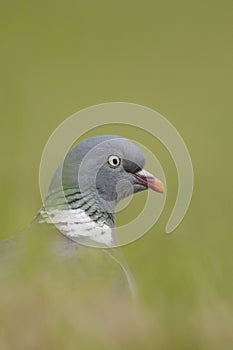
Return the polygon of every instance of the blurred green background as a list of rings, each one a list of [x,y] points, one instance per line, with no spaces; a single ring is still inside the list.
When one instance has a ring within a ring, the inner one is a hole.
[[[44,146],[51,133],[63,120],[80,109],[102,102],[119,101],[132,102],[150,107],[165,116],[178,130],[184,139],[191,155],[195,174],[195,186],[190,208],[184,220],[171,236],[166,236],[163,232],[174,203],[177,189],[177,178],[174,164],[161,144],[145,136],[139,140],[152,148],[165,170],[168,183],[168,195],[165,209],[158,223],[146,236],[123,249],[136,279],[142,304],[140,314],[136,316],[124,306],[119,307],[110,303],[101,316],[108,314],[108,327],[97,331],[94,324],[86,326],[86,339],[83,325],[72,330],[66,325],[61,312],[56,311],[52,323],[61,322],[65,329],[64,339],[60,339],[62,332],[48,326],[46,333],[38,331],[45,317],[42,313],[29,342],[14,333],[18,326],[15,322],[14,309],[9,315],[7,308],[1,315],[1,322],[5,323],[8,314],[8,325],[5,342],[1,344],[1,349],[35,349],[39,348],[74,349],[96,348],[105,349],[135,348],[162,349],[233,349],[233,330],[232,187],[232,79],[233,75],[232,18],[233,5],[231,1],[133,1],[26,1],[1,2],[0,18],[1,66],[0,94],[1,102],[1,239],[7,237],[18,231],[30,221],[41,205],[38,181],[38,172],[41,154]],[[21,314],[21,326],[33,323],[37,300],[32,298],[37,287],[33,291],[26,290],[22,293],[30,305],[27,315]],[[111,313],[119,313],[118,323],[111,326]],[[14,337],[19,340],[15,347],[9,343],[9,338]],[[81,345],[75,347],[81,336],[86,340]],[[118,130],[109,128],[108,132],[115,134]],[[63,297],[69,298],[69,287]],[[20,283],[14,282],[16,290]],[[119,128],[119,133],[127,132]]]

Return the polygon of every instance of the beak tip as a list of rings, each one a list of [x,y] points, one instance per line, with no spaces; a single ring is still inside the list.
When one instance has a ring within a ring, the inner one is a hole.
[[[165,188],[163,184],[160,180],[156,179],[155,178],[154,185],[152,188],[153,190],[159,193],[163,193],[165,192]]]

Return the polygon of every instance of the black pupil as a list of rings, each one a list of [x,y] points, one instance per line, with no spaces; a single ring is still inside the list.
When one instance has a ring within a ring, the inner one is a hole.
[[[117,158],[113,158],[113,164],[116,165],[118,164],[118,159]]]

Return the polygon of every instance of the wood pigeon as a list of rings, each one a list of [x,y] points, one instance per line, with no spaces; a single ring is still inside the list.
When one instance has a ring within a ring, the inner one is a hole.
[[[46,237],[45,246],[47,246],[47,237],[52,237],[56,252],[60,256],[72,256],[72,252],[80,251],[79,257],[84,252],[88,262],[92,261],[94,266],[93,252],[90,260],[89,255],[90,251],[86,246],[105,248],[117,247],[117,241],[114,228],[114,214],[117,203],[122,199],[132,194],[149,189],[162,193],[164,189],[162,182],[144,169],[145,158],[141,150],[133,143],[127,139],[116,135],[103,135],[86,139],[75,146],[69,151],[53,176],[47,195],[42,208],[32,223],[21,235],[17,234],[14,239],[5,240],[0,249],[0,258],[7,247],[7,255],[13,256],[17,252],[25,251],[25,241],[30,241],[30,237],[34,237],[35,241],[33,245],[35,254],[41,255],[41,260],[43,260],[41,241]],[[120,249],[97,249],[100,255],[106,253],[121,266],[131,291],[135,288],[133,278]],[[11,244],[16,242],[20,244]]]

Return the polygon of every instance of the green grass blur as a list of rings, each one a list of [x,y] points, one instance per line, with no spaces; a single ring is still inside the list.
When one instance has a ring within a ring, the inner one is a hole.
[[[220,1],[188,2],[183,0],[173,1],[115,2],[107,1],[89,2],[69,0],[62,2],[48,1],[32,2],[22,1],[1,2],[0,18],[1,66],[1,135],[0,139],[1,155],[1,238],[9,237],[26,225],[33,217],[41,206],[38,181],[38,172],[41,154],[48,137],[63,120],[80,109],[99,103],[113,101],[135,102],[156,110],[169,119],[182,135],[190,152],[195,172],[195,186],[190,208],[184,220],[170,237],[163,233],[176,198],[177,180],[175,167],[167,152],[160,143],[144,134],[140,134],[140,142],[151,148],[165,169],[168,185],[168,195],[165,209],[157,225],[141,239],[123,249],[137,282],[140,298],[140,308],[132,308],[127,298],[115,295],[106,297],[99,285],[92,280],[85,293],[64,268],[50,266],[52,278],[47,280],[28,257],[29,278],[27,273],[16,273],[15,277],[0,287],[0,349],[163,349],[227,350],[233,348],[233,330],[232,187],[232,64],[233,60],[232,35],[232,2],[226,0]],[[134,131],[120,127],[95,131],[123,134],[131,138]]]

